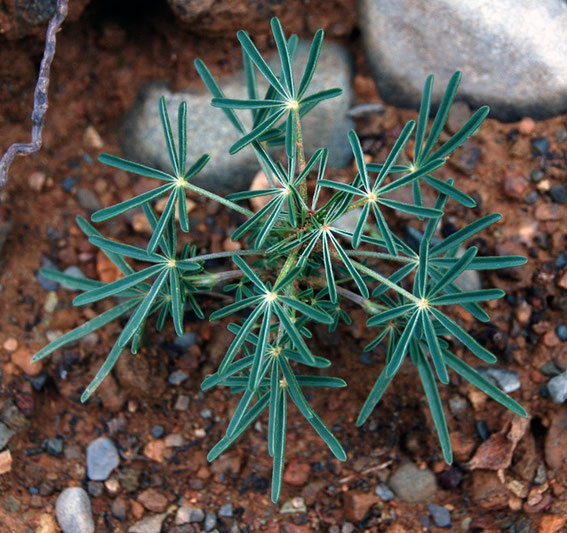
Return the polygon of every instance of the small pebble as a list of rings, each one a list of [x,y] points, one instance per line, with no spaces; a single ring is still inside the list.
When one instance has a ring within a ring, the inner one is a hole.
[[[72,487],[64,490],[59,496],[56,503],[56,515],[57,521],[64,533],[95,533],[95,528],[92,516],[91,505],[88,495],[84,489],[77,487]]]
[[[201,417],[205,419],[209,419],[212,418],[212,412],[210,409],[206,408],[204,410],[203,408],[200,412]]]
[[[567,266],[567,254],[564,252],[560,252],[555,262],[555,265],[557,269],[561,269]]]
[[[491,366],[489,367],[480,367],[476,369],[485,377],[501,388],[504,392],[508,393],[516,391],[522,386],[517,372],[495,366]]]
[[[544,137],[531,139],[531,143],[532,147],[537,155],[545,156],[548,152],[550,147],[550,143],[548,139]]]
[[[196,334],[192,332],[187,332],[180,336],[175,338],[173,342],[174,347],[181,351],[185,351],[192,345],[196,344],[197,340]]]
[[[87,468],[88,476],[91,480],[100,481],[105,481],[113,470],[118,466],[120,461],[117,449],[111,440],[106,437],[100,437],[90,443],[87,449]]]
[[[224,517],[232,517],[233,515],[233,507],[232,503],[227,503],[221,507],[218,513],[219,516]]]
[[[63,274],[79,279],[85,279],[85,276],[83,272],[76,266],[71,266],[69,267],[63,271]],[[62,288],[66,289],[67,290],[74,290],[74,287],[71,286],[64,282],[61,282],[60,284]]]
[[[531,205],[535,204],[537,202],[539,195],[537,191],[529,191],[524,198],[524,203]]]
[[[134,524],[128,529],[128,533],[161,533],[162,527],[164,521],[167,516],[167,512],[162,514],[156,514],[145,518],[139,521]]]
[[[554,202],[560,204],[565,204],[567,200],[567,192],[565,186],[561,185],[553,185],[549,191],[549,195]]]
[[[69,177],[64,179],[63,179],[61,183],[62,188],[67,192],[71,192],[74,187],[75,187],[78,180],[78,178],[76,177]]]
[[[154,438],[158,439],[164,436],[165,430],[163,426],[159,425],[154,425],[151,430],[151,433]]]
[[[103,493],[104,487],[103,483],[99,481],[88,481],[87,486],[88,491],[91,496],[97,498],[101,497]]]
[[[555,332],[559,339],[564,342],[567,341],[567,325],[565,324],[559,324],[556,328]]]
[[[420,469],[413,463],[409,462],[404,464],[396,470],[390,479],[389,484],[393,491],[403,500],[410,503],[420,502],[433,498],[437,491],[437,484],[435,476],[431,470],[427,469]]]
[[[446,528],[451,527],[451,519],[449,511],[444,507],[434,504],[428,504],[428,508],[434,522],[437,527]]]
[[[217,517],[215,513],[211,512],[207,512],[205,517],[204,524],[204,531],[207,532],[211,531],[216,527],[217,523]]]
[[[49,279],[45,278],[39,271],[36,276],[37,280],[44,290],[49,291],[56,291],[58,288],[58,283]],[[48,269],[57,270],[57,266],[50,259],[45,256],[42,257],[41,267]]]
[[[32,386],[34,390],[38,392],[42,390],[45,385],[47,381],[49,376],[47,372],[46,371],[42,371],[38,376],[34,377],[31,381]]]
[[[202,509],[183,506],[178,509],[175,520],[176,525],[180,525],[188,523],[198,523],[202,522],[205,518],[205,514]]]
[[[190,398],[187,396],[183,395],[179,395],[176,400],[174,407],[175,410],[182,411],[187,411],[189,407]]]
[[[475,425],[478,434],[482,441],[486,441],[489,438],[490,434],[486,422],[487,421],[481,420],[477,422],[476,421]]]
[[[187,380],[189,376],[183,371],[181,370],[177,370],[170,374],[168,378],[168,382],[172,385],[177,385],[181,384]]]
[[[539,169],[535,169],[531,172],[530,177],[532,182],[536,183],[541,181],[544,177],[544,172]]]
[[[556,403],[564,403],[567,399],[567,372],[564,372],[549,380],[547,387],[552,399]]]
[[[383,483],[382,483],[375,487],[375,494],[380,497],[382,501],[387,502],[391,501],[394,497],[394,495],[392,491]]]
[[[77,200],[80,206],[87,211],[92,212],[99,210],[102,207],[100,202],[96,195],[91,191],[87,189],[81,188],[77,190]]]
[[[44,448],[47,454],[54,456],[58,456],[62,455],[63,451],[63,446],[64,444],[62,439],[56,438],[51,438],[46,440],[44,444]]]
[[[19,344],[18,343],[17,339],[11,337],[7,339],[6,339],[4,343],[3,344],[3,349],[9,352],[13,352],[13,351],[17,350]]]
[[[560,144],[564,142],[567,138],[567,129],[563,128],[559,128],[553,132],[553,134],[556,140],[557,144]]]
[[[8,443],[10,439],[14,436],[15,432],[8,428],[4,423],[0,422],[0,451],[3,450]]]

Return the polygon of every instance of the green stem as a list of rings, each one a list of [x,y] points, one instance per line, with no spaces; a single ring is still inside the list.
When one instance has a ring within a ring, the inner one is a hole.
[[[353,264],[358,270],[382,283],[405,297],[415,303],[419,303],[419,298],[418,298],[403,288],[381,275],[371,269],[360,263],[356,261],[352,261]]]
[[[370,257],[379,259],[395,261],[399,262],[410,263],[415,261],[415,259],[406,257],[397,256],[393,256],[389,254],[385,253],[368,251],[358,250],[347,250],[346,253],[350,256],[355,256]]]
[[[253,212],[231,201],[216,194],[201,188],[191,183],[187,182],[184,184],[185,188],[214,200],[250,218],[250,217],[255,216]]]
[[[184,262],[199,262],[213,259],[245,255],[263,255],[265,251],[254,249],[249,250],[237,250],[220,252],[205,254],[198,256],[185,259]]]

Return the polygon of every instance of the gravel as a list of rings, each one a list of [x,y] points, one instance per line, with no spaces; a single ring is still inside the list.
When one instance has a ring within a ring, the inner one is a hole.
[[[522,386],[517,372],[495,366],[491,366],[489,367],[480,367],[476,369],[485,377],[501,388],[504,392],[508,393],[516,391]]]
[[[449,511],[445,508],[441,506],[434,504],[428,504],[428,508],[434,523],[438,527],[447,528],[451,526],[451,519]]]
[[[375,489],[375,494],[380,497],[381,501],[387,502],[391,501],[394,497],[394,493],[383,483],[380,483]]]
[[[409,462],[401,466],[392,476],[389,481],[389,484],[395,493],[404,501],[411,503],[421,502],[433,498],[437,491],[437,484],[435,476],[431,470],[427,469],[419,469],[416,464]]]

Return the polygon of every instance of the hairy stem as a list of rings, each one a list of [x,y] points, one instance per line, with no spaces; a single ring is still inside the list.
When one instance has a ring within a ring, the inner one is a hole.
[[[214,259],[228,257],[238,256],[245,255],[262,255],[265,253],[261,250],[252,249],[248,250],[242,250],[228,251],[205,254],[198,256],[189,258],[183,261],[188,262],[199,262]]]
[[[253,212],[231,201],[216,194],[201,188],[191,183],[187,182],[184,184],[185,188],[214,200],[250,218],[250,217],[255,216]]]
[[[303,137],[302,133],[300,117],[299,112],[293,112],[293,114],[296,126],[296,145],[298,157],[299,174],[303,171],[306,165],[304,149]],[[300,185],[300,192],[301,196],[306,203],[307,201],[307,181],[305,178]]]
[[[368,251],[358,250],[346,250],[347,255],[352,256],[370,257],[378,259],[388,260],[406,263],[410,263],[415,261],[415,259],[406,257],[398,256],[393,256],[390,254],[385,253]]]

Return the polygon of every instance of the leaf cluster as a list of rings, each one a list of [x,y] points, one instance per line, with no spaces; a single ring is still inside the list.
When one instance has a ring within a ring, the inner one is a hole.
[[[165,100],[160,101],[160,114],[172,169],[169,173],[104,153],[98,159],[105,164],[162,182],[157,188],[92,214],[92,220],[98,223],[133,209],[142,209],[154,232],[144,248],[107,239],[82,218],[77,221],[91,243],[100,248],[124,275],[111,283],[73,278],[54,271],[43,271],[46,276],[84,292],[74,299],[75,305],[93,304],[110,297],[119,303],[52,343],[33,356],[36,361],[118,318],[126,322],[100,371],[82,396],[87,400],[127,347],[136,354],[149,315],[157,314],[156,328],[161,329],[169,316],[178,335],[184,334],[184,313],[188,307],[204,319],[198,296],[221,282],[234,301],[209,315],[210,321],[234,317],[227,327],[234,338],[217,371],[203,380],[203,391],[220,385],[241,396],[223,437],[212,449],[208,459],[213,460],[233,444],[264,411],[268,411],[268,450],[273,459],[272,500],[278,501],[284,467],[288,405],[290,400],[339,460],[346,460],[346,452],[307,400],[306,387],[345,387],[345,381],[325,374],[332,361],[313,354],[309,346],[315,324],[336,332],[339,322],[352,323],[347,310],[357,304],[370,314],[366,325],[378,334],[365,350],[384,346],[385,362],[356,422],[363,425],[406,360],[417,367],[446,462],[452,462],[451,444],[437,383],[448,384],[451,370],[515,413],[526,415],[522,407],[454,353],[451,337],[486,364],[497,359],[451,316],[451,306],[460,305],[481,322],[490,320],[480,303],[503,297],[501,289],[463,291],[456,281],[465,271],[507,268],[524,264],[525,258],[518,256],[480,257],[475,247],[466,248],[467,241],[501,219],[499,214],[486,215],[441,240],[436,233],[450,199],[468,208],[476,206],[473,198],[455,186],[453,178],[445,180],[433,175],[480,126],[489,109],[482,106],[455,135],[439,143],[460,79],[460,72],[453,74],[430,126],[433,77],[427,77],[418,119],[407,123],[382,163],[367,163],[356,131],[347,134],[358,170],[349,184],[326,178],[328,150],[323,146],[308,157],[304,151],[302,117],[317,105],[342,93],[338,88],[309,93],[323,41],[322,29],[314,37],[303,74],[296,80],[294,67],[297,36],[286,38],[278,20],[271,20],[280,66],[278,73],[264,59],[246,32],[239,32],[247,89],[246,99],[228,99],[203,62],[197,59],[195,66],[212,95],[212,105],[221,108],[241,137],[229,150],[233,154],[247,147],[253,150],[271,185],[267,190],[237,192],[223,198],[190,182],[209,160],[206,154],[187,165],[186,103],[179,105],[177,146],[173,137]],[[215,200],[247,217],[231,237],[249,244],[245,251],[198,255],[190,243],[177,240],[190,231],[186,203],[188,192]],[[417,251],[397,235],[389,220],[391,210],[412,214],[425,229]],[[206,261],[230,256],[235,268],[222,272],[207,272]],[[268,197],[264,207],[254,213],[240,203],[263,196]],[[352,231],[340,227],[341,218],[354,210],[358,221]],[[411,201],[398,201],[389,196],[403,187],[412,188]],[[423,205],[423,187],[429,188],[436,199],[434,206]],[[158,218],[151,204],[161,197],[167,197],[165,208]],[[252,122],[248,132],[238,114],[248,109]],[[261,98],[256,77],[258,73],[269,83]],[[272,146],[284,145],[283,160],[274,159]],[[244,261],[244,256],[255,256],[254,262]],[[312,370],[300,374],[302,366]]]

